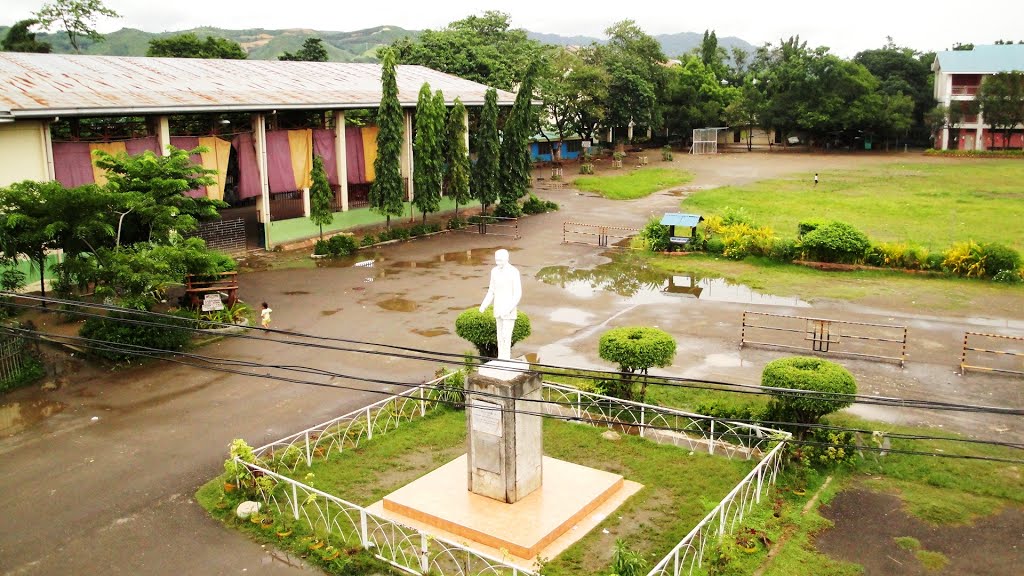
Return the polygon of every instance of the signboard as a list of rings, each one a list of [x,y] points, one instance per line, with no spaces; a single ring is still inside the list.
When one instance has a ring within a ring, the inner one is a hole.
[[[224,309],[224,305],[222,301],[221,296],[219,293],[205,295],[202,306],[202,311],[207,312],[207,311],[222,310]]]
[[[502,425],[502,415],[501,406],[497,404],[474,399],[471,404],[472,408],[472,430],[476,432],[482,432],[500,437],[503,436]]]
[[[581,147],[585,149],[590,148],[591,146],[591,141],[587,140],[583,140],[582,142],[581,140]]]
[[[670,239],[670,243],[677,244],[686,244],[691,241],[691,237],[681,237],[671,236]]]

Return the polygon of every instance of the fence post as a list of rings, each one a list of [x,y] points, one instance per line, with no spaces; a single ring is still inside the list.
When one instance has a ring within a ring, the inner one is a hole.
[[[576,412],[576,417],[581,420],[582,417],[582,410],[581,406],[582,402],[582,392],[578,391],[577,394],[577,400],[575,408]]]
[[[306,456],[307,466],[312,466],[312,452],[310,444],[309,432],[307,430],[304,435],[305,436],[305,440]]]
[[[748,312],[744,311],[742,316],[741,331],[741,339],[740,348],[744,347],[745,339],[745,332],[747,313]]]
[[[428,536],[422,532],[420,533],[421,539],[420,568],[422,574],[426,574],[429,569]]]
[[[760,503],[761,492],[763,484],[763,468],[759,466],[757,476],[757,490],[755,500],[756,498],[756,503]]]
[[[714,447],[715,441],[714,437],[715,431],[715,420],[711,419],[711,423],[709,441],[709,454],[714,455]]]
[[[297,485],[292,481],[292,493],[293,513],[294,519],[297,520],[299,519],[299,506],[297,496]]]
[[[965,332],[960,366],[961,374],[962,376],[965,372],[964,367],[966,363],[966,356],[968,341],[969,332]]]
[[[373,437],[372,422],[371,411],[368,407],[366,410],[367,422],[368,429],[367,432],[368,436],[367,439],[371,441]]]
[[[901,357],[900,362],[901,368],[904,367],[905,363],[907,347],[907,328],[908,327],[904,326],[903,343],[902,341]]]
[[[360,508],[360,530],[361,532],[360,536],[363,549],[369,549],[370,545],[368,530],[367,513],[365,509]]]
[[[421,417],[425,417],[426,411],[425,397],[425,393],[422,386],[419,388],[420,406]]]
[[[646,434],[645,433],[646,428],[645,423],[645,407],[641,405],[640,420],[640,429],[639,434],[641,438],[644,438]]]

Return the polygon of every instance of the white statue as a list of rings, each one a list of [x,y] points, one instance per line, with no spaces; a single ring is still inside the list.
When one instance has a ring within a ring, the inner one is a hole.
[[[515,267],[509,264],[509,252],[504,249],[500,249],[495,252],[495,266],[491,272],[489,288],[479,309],[482,313],[493,301],[493,313],[496,321],[497,329],[498,360],[511,360],[512,334],[517,315],[517,306],[522,296],[520,273]]]

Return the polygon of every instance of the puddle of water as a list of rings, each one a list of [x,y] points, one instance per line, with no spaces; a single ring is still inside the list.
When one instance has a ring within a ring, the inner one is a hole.
[[[731,283],[721,278],[705,278],[694,275],[677,274],[671,275],[647,266],[644,262],[626,257],[621,257],[592,269],[575,269],[564,266],[553,266],[542,268],[537,275],[538,279],[549,284],[559,286],[578,298],[589,298],[599,291],[615,293],[640,303],[666,303],[678,297],[692,297],[700,300],[808,308],[810,304],[795,297],[784,297],[756,292],[745,285]]]
[[[441,327],[435,327],[437,328],[425,329],[415,329],[411,331],[414,333],[426,337],[434,337],[448,334],[452,333],[448,329]]]
[[[413,312],[419,307],[415,302],[404,298],[395,297],[389,299],[377,302],[378,306],[386,310],[400,312]]]
[[[44,400],[39,400],[28,403],[16,402],[0,405],[0,437],[6,437],[15,435],[51,416],[63,411],[66,405],[60,402]]]

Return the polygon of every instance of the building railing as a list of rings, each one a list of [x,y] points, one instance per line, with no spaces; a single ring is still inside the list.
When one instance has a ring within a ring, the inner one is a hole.
[[[332,453],[357,447],[361,442],[395,429],[403,422],[421,417],[441,404],[433,396],[449,374],[255,449],[257,464],[242,462],[249,484],[255,486],[260,500],[275,510],[307,525],[313,534],[329,533],[347,546],[360,546],[378,558],[409,574],[452,576],[537,576],[535,572],[490,555],[378,515],[368,509],[283,475],[280,471],[296,472],[300,463],[310,466],[314,458],[327,458]],[[706,549],[725,533],[735,530],[745,515],[776,480],[789,433],[751,424],[719,420],[683,411],[624,400],[545,382],[545,413],[603,427],[612,427],[661,443],[668,443],[746,459],[766,454],[745,477],[647,576],[688,574],[701,565]]]
[[[979,85],[953,85],[951,88],[951,95],[956,96],[973,96],[977,95],[979,89]]]

